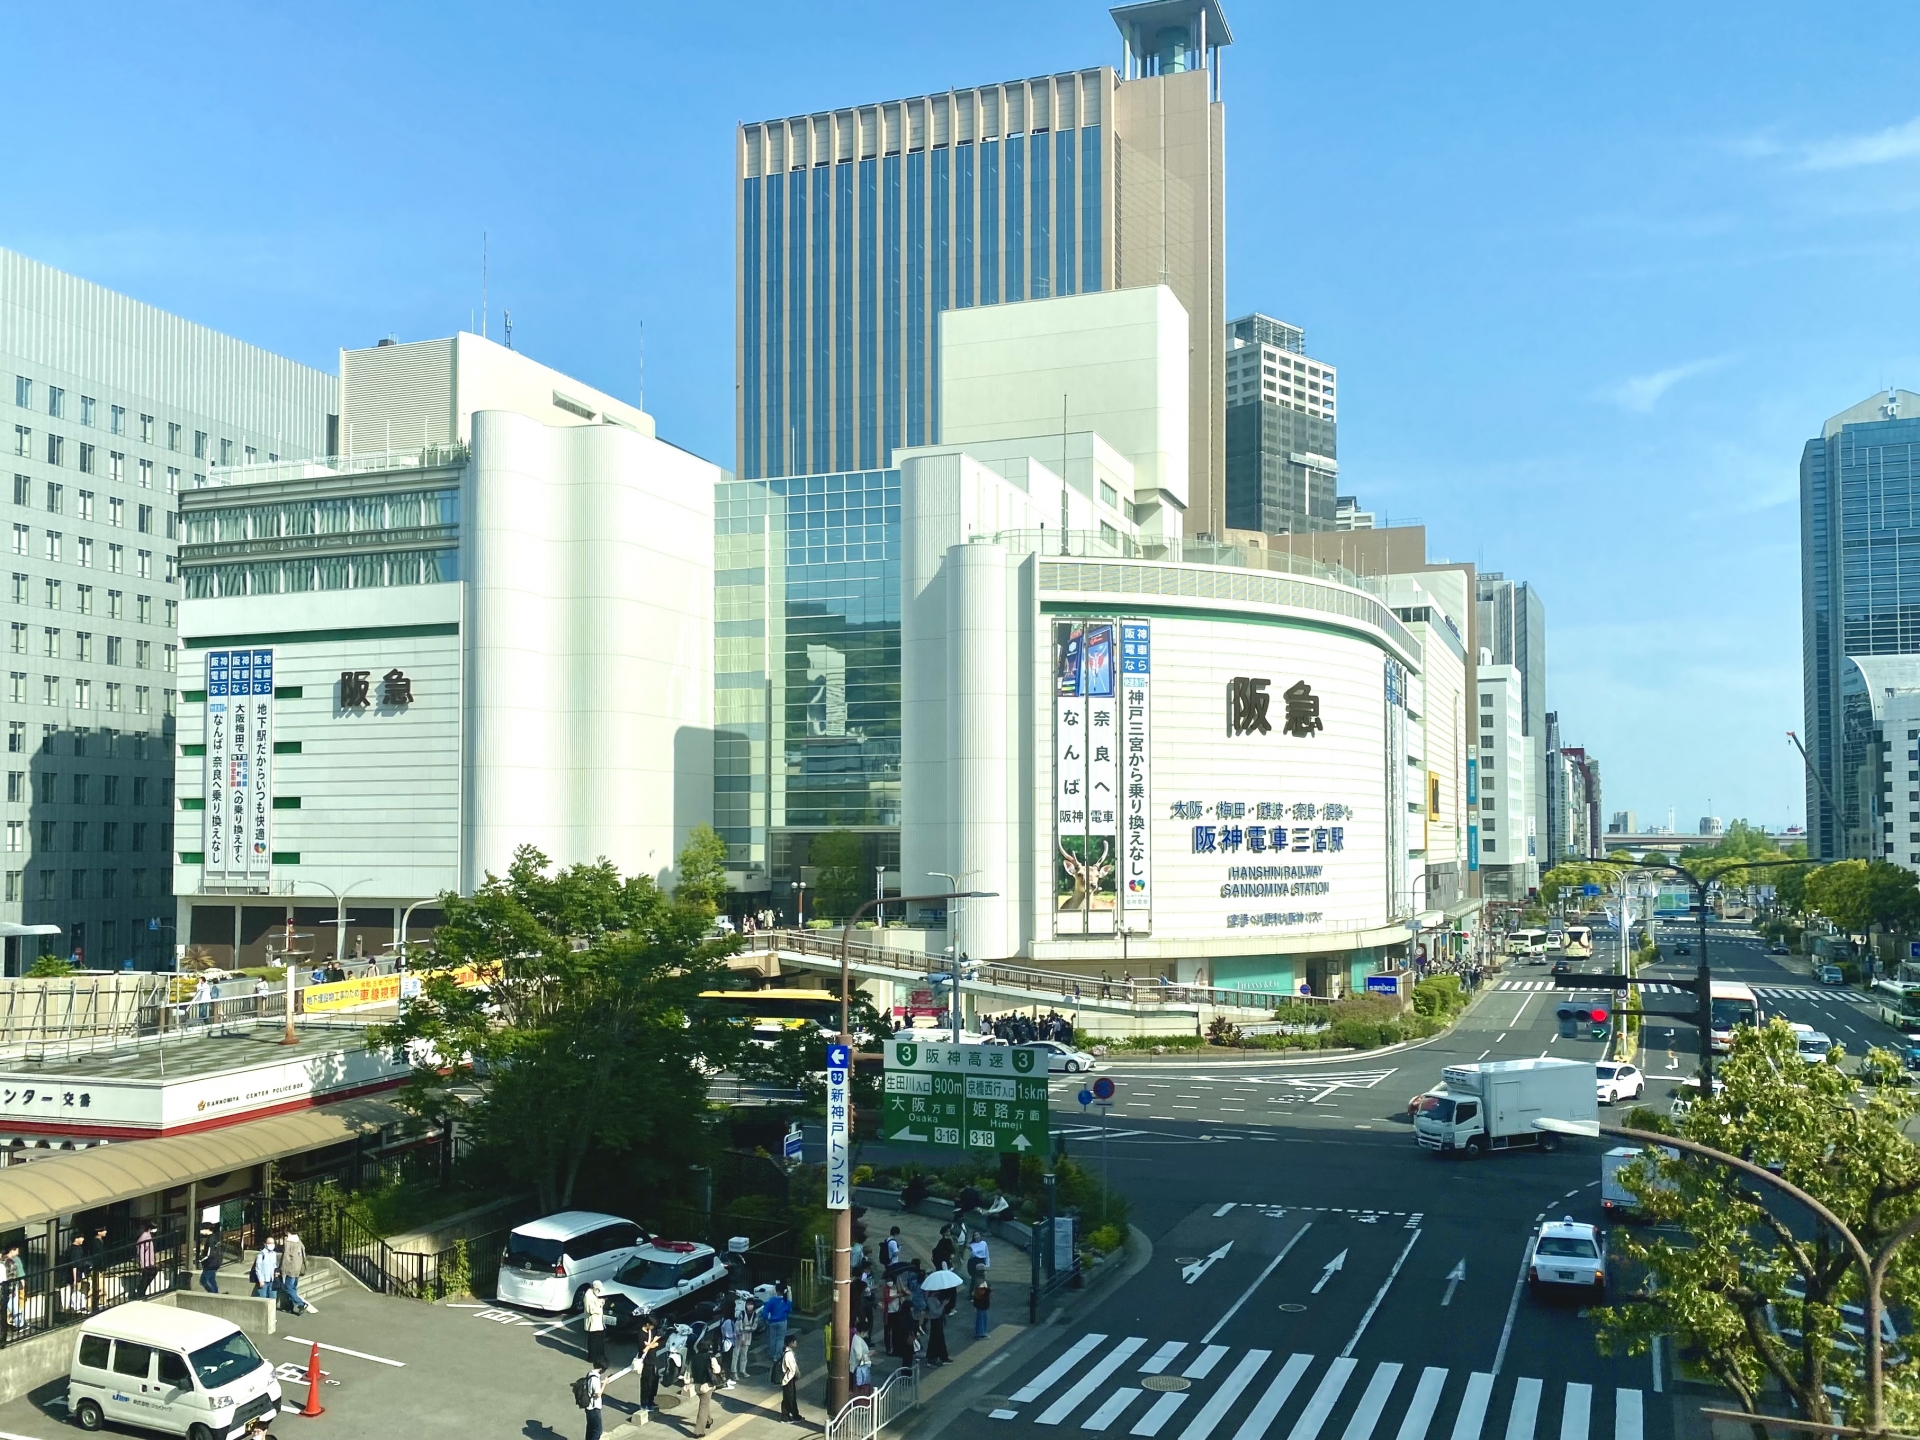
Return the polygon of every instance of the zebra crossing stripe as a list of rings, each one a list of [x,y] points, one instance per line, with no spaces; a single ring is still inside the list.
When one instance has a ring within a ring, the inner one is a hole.
[[[1108,1338],[1103,1334],[1091,1333],[1083,1336],[1033,1380],[1009,1398],[1015,1403],[1026,1403],[1035,1400],[1078,1364],[1081,1359]]]
[[[1035,1423],[1042,1425],[1057,1425],[1109,1377],[1128,1357],[1146,1343],[1145,1337],[1128,1337],[1117,1344],[1077,1382],[1037,1417]]]
[[[1123,1387],[1108,1397],[1094,1413],[1080,1427],[1088,1431],[1105,1431],[1143,1391],[1136,1387]]]
[[[1140,1374],[1161,1374],[1179,1353],[1185,1349],[1186,1342],[1176,1341],[1167,1341],[1149,1359],[1140,1366]]]
[[[1490,1372],[1473,1372],[1470,1376],[1451,1435],[1451,1440],[1479,1440],[1495,1379]]]
[[[1533,1377],[1521,1377],[1516,1382],[1513,1402],[1506,1431],[1506,1440],[1533,1440],[1543,1382]]]
[[[1181,1440],[1207,1440],[1231,1406],[1235,1403],[1272,1352],[1256,1349],[1248,1351],[1182,1434]]]
[[[1343,1433],[1342,1440],[1370,1440],[1394,1385],[1403,1367],[1399,1362],[1383,1362],[1378,1365],[1356,1410]]]
[[[1289,1358],[1236,1433],[1232,1440],[1260,1440],[1290,1397],[1300,1378],[1310,1366],[1313,1358],[1310,1354],[1294,1353]]]
[[[1208,1345],[1203,1348],[1199,1354],[1182,1373],[1184,1378],[1193,1379],[1204,1379],[1209,1375],[1218,1363],[1228,1352],[1228,1346]]]
[[[1588,1440],[1592,1391],[1591,1384],[1569,1382],[1566,1387],[1560,1434],[1560,1440]]]
[[[1615,1415],[1615,1440],[1643,1440],[1643,1396],[1639,1389],[1616,1388]]]
[[[1289,1440],[1317,1440],[1319,1433],[1344,1389],[1345,1385],[1357,1363],[1351,1357],[1343,1356],[1334,1360],[1289,1435]]]
[[[1408,1411],[1403,1418],[1395,1440],[1424,1440],[1443,1391],[1448,1372],[1444,1367],[1426,1367],[1423,1372]],[[1642,1440],[1637,1434],[1630,1440]],[[1617,1435],[1616,1440],[1625,1440]]]
[[[1130,1435],[1138,1437],[1155,1437],[1189,1396],[1187,1391],[1173,1391],[1160,1394],[1144,1416],[1130,1430]]]

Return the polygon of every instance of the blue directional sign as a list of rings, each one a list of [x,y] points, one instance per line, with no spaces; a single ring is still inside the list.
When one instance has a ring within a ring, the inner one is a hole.
[[[850,1067],[850,1046],[843,1044],[834,1043],[827,1046],[826,1065],[827,1070],[844,1070]]]
[[[1584,896],[1591,897],[1601,895],[1601,887],[1596,884],[1583,884],[1580,888],[1580,893]]]
[[[1083,1088],[1078,1093],[1076,1097],[1076,1101],[1084,1110],[1092,1101],[1094,1097],[1090,1090]]]
[[[849,1074],[851,1062],[850,1046],[834,1042],[827,1046],[827,1117],[826,1121],[827,1205],[829,1209],[850,1209],[850,1117]]]

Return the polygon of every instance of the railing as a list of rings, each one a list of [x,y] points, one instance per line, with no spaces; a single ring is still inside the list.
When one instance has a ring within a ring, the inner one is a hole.
[[[150,1265],[142,1265],[138,1242],[97,1250],[70,1251],[28,1266],[19,1278],[0,1279],[0,1347],[71,1325],[120,1304],[169,1292],[185,1276],[190,1258],[181,1235],[173,1233],[153,1240]]]
[[[826,1440],[869,1440],[918,1404],[918,1375],[913,1367],[903,1367],[870,1394],[852,1397],[840,1412],[828,1421],[825,1433]]]

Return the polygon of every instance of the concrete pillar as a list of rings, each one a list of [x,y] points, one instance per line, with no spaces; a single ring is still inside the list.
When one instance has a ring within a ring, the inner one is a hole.
[[[998,892],[994,898],[957,901],[958,927],[950,910],[949,937],[974,959],[1004,959],[1018,946],[1007,923],[1012,901],[1010,831],[1017,823],[1016,797],[1012,781],[1013,723],[1010,713],[1012,653],[1018,648],[1010,632],[1009,551],[996,544],[969,542],[948,549],[948,786],[949,848],[960,889]]]

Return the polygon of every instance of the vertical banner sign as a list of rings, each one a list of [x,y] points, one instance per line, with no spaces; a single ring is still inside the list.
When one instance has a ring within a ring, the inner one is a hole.
[[[1089,622],[1087,626],[1082,666],[1088,719],[1087,844],[1083,859],[1086,883],[1083,901],[1087,934],[1113,934],[1116,926],[1116,880],[1119,863],[1120,742],[1117,626],[1111,622]]]
[[[1116,625],[1110,621],[1070,621],[1055,625],[1055,905],[1057,934],[1112,934],[1115,922],[1120,800],[1120,752]]]
[[[845,1210],[850,1208],[850,1101],[849,1096],[850,1046],[836,1043],[827,1045],[826,1185],[828,1209]]]
[[[1478,758],[1470,752],[1467,762],[1467,798],[1468,816],[1467,830],[1468,872],[1479,871],[1479,827],[1477,821],[1479,808],[1478,777]]]
[[[267,648],[252,651],[248,736],[250,747],[251,806],[248,819],[246,872],[249,882],[266,886],[270,879],[271,845],[273,724],[274,710],[273,653]]]
[[[1386,750],[1388,914],[1398,916],[1403,900],[1410,912],[1416,901],[1408,876],[1407,814],[1406,711],[1407,672],[1395,659],[1385,659],[1384,685]]]
[[[1083,908],[1075,902],[1079,883],[1078,863],[1086,848],[1086,757],[1087,717],[1081,677],[1085,627],[1076,621],[1055,623],[1054,774],[1055,798],[1055,905],[1057,934],[1084,933]]]
[[[250,722],[252,652],[248,650],[227,651],[229,676],[227,814],[227,878],[234,883],[244,883],[247,871],[252,804]]]
[[[1121,621],[1121,676],[1122,704],[1121,813],[1123,822],[1121,902],[1125,925],[1136,931],[1152,929],[1152,809],[1150,739],[1150,623],[1145,621]]]
[[[206,714],[204,739],[205,793],[203,828],[204,871],[208,880],[224,877],[228,865],[227,772],[229,741],[229,688],[228,651],[209,651],[206,656]]]

